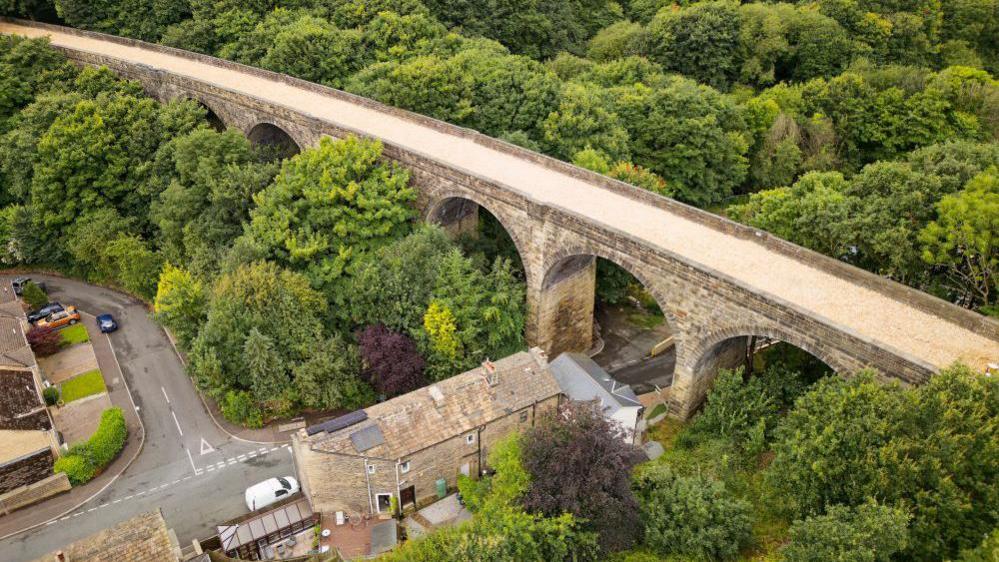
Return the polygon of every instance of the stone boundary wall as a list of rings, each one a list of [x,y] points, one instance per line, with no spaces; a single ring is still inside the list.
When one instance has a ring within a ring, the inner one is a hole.
[[[46,447],[11,460],[0,465],[0,495],[4,494],[43,479],[52,473],[52,469],[55,459],[52,448]]]
[[[11,491],[0,496],[0,515],[6,515],[18,509],[38,502],[50,497],[70,490],[71,485],[66,474],[60,472],[32,484]]]
[[[285,75],[197,53],[132,39],[48,24],[4,17],[0,19],[20,25],[102,40],[171,55],[276,81],[365,107],[403,119],[504,152],[625,196],[668,211],[738,238],[755,240],[769,249],[808,265],[894,299],[999,342],[999,322],[930,295],[794,244],[767,233],[639,188],[482,134],[478,132],[380,103],[373,100]],[[161,72],[150,67],[149,72]],[[473,176],[475,172],[463,170]],[[304,116],[306,111],[297,111]]]

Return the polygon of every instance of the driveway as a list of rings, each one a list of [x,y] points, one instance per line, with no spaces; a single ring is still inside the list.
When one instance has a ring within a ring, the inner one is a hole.
[[[132,465],[104,491],[81,507],[44,525],[0,541],[4,561],[32,560],[56,548],[153,508],[160,507],[168,526],[174,529],[182,546],[190,545],[192,539],[214,535],[214,525],[247,512],[242,497],[244,489],[250,484],[270,477],[295,474],[290,448],[239,441],[219,430],[208,414],[162,328],[156,324],[143,304],[114,291],[71,280],[41,275],[31,275],[46,282],[52,299],[77,306],[83,312],[92,314],[113,313],[121,328],[108,338],[145,428],[146,438],[142,452]]]

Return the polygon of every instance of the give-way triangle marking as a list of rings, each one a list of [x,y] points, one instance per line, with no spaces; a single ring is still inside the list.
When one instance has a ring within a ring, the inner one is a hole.
[[[201,439],[200,452],[201,455],[205,455],[216,451],[217,450],[213,447],[202,437]]]

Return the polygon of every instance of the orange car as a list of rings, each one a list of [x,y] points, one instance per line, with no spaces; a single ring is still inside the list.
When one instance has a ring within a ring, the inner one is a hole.
[[[38,321],[36,325],[42,327],[60,328],[69,325],[76,324],[80,319],[80,315],[75,306],[67,306],[64,310],[52,313],[44,319]]]

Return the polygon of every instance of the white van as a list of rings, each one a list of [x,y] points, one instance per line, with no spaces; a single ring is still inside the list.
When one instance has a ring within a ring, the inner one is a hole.
[[[271,478],[247,488],[245,492],[245,499],[248,510],[254,511],[288,497],[296,493],[300,490],[299,484],[295,478],[288,476],[282,477]]]

